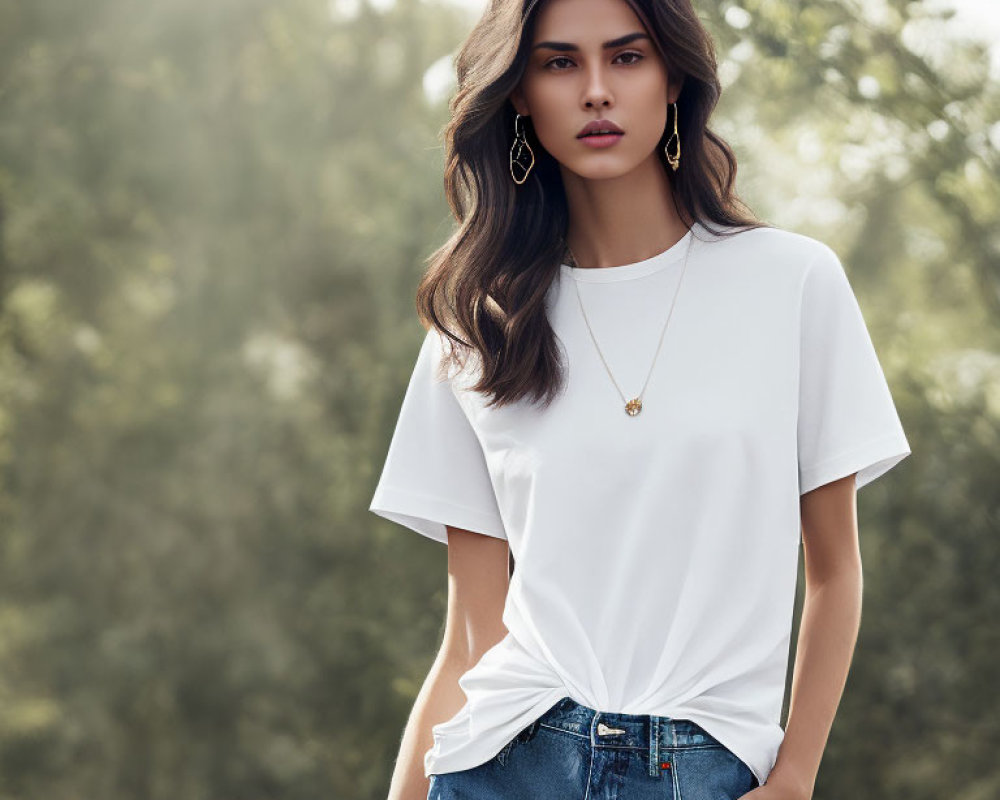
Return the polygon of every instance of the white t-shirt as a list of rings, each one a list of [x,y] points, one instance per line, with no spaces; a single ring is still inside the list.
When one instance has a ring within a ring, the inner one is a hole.
[[[623,266],[579,269],[561,265],[545,302],[568,367],[566,388],[547,410],[528,401],[488,410],[465,372],[433,380],[444,343],[433,328],[422,342],[370,511],[447,544],[446,524],[507,539],[516,562],[502,618],[509,633],[458,680],[468,700],[452,718],[433,727],[434,746],[425,754],[425,775],[468,769],[493,757],[509,739],[564,696],[601,711],[658,715],[695,721],[743,760],[764,784],[784,735],[780,718],[787,672],[801,530],[799,494],[856,471],[858,488],[879,477],[911,452],[854,292],[834,250],[812,237],[775,228],[746,230],[724,239],[698,223],[681,241],[652,258]],[[628,399],[637,394],[648,374],[689,242],[694,246],[639,415],[628,415],[587,330],[573,285],[574,280],[606,362]]]

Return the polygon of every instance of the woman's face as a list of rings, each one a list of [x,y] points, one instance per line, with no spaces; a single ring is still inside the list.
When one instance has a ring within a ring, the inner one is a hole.
[[[625,0],[546,0],[538,12],[528,64],[519,86],[510,96],[517,112],[530,118],[539,143],[566,169],[586,179],[614,178],[628,173],[651,157],[665,129],[668,103],[675,100],[680,87],[668,86],[667,68],[642,24]],[[604,119],[613,122],[625,133],[607,147],[594,147],[578,136],[588,122]]]

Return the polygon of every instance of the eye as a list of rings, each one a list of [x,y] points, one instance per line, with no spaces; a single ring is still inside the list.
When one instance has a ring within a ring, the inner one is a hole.
[[[544,67],[552,71],[562,71],[562,67],[553,67],[559,62],[567,62],[572,63],[570,58],[563,56],[558,56],[545,63]],[[624,62],[625,66],[630,66],[636,64],[644,58],[642,54],[635,51],[627,51],[618,55],[616,59],[628,56],[634,56],[634,60]]]
[[[634,56],[637,58],[633,61],[627,62],[628,65],[634,64],[643,59],[642,54],[633,51],[629,51],[621,54],[619,57],[624,56]]]
[[[561,56],[552,59],[543,66],[548,69],[552,69],[554,65],[558,62],[568,61],[571,59]]]

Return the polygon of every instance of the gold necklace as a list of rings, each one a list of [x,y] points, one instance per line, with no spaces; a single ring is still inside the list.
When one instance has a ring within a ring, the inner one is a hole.
[[[641,390],[634,398],[627,400],[613,375],[594,334],[584,309],[578,286],[578,281],[573,277],[573,282],[583,318],[599,356],[611,380],[625,405],[625,411],[630,416],[637,416],[642,409],[642,398],[649,380],[652,374],[677,297],[687,264],[688,258],[693,245],[693,234],[689,228],[688,232],[691,236],[685,251],[684,263],[665,323],[661,332],[660,339],[649,370]],[[567,242],[565,247],[569,252],[573,267],[579,269],[577,262]]]

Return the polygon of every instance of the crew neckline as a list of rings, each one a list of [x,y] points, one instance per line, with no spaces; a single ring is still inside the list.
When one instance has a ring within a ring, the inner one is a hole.
[[[700,223],[696,221],[683,237],[665,250],[646,259],[623,265],[593,268],[577,268],[564,263],[560,264],[560,270],[563,276],[569,277],[581,282],[611,282],[643,277],[661,271],[671,264],[679,261],[684,258],[687,249],[696,229],[700,230]]]

